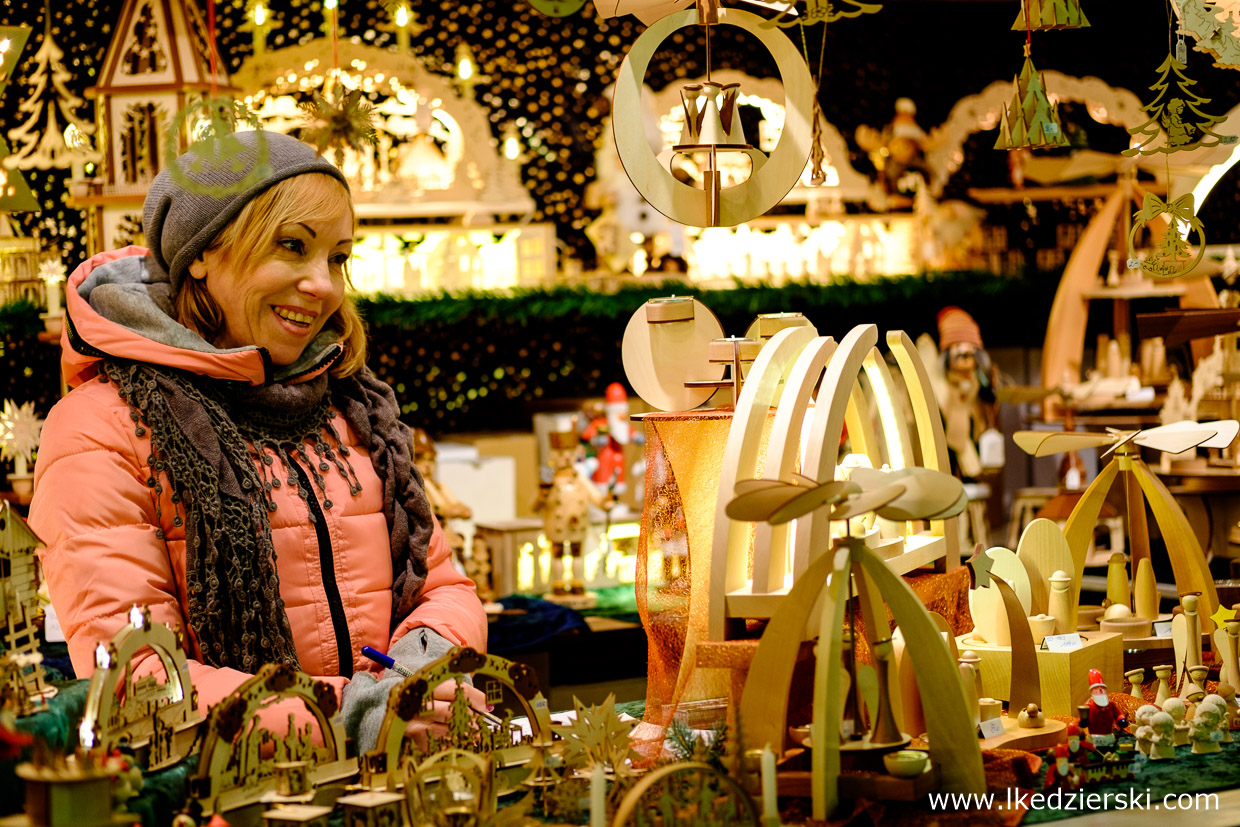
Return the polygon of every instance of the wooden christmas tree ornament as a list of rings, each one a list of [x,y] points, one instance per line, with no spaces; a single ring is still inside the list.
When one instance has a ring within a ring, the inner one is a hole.
[[[1187,193],[1168,203],[1155,194],[1146,192],[1141,209],[1135,214],[1128,239],[1130,267],[1135,266],[1137,259],[1134,252],[1137,235],[1154,218],[1165,217],[1166,227],[1153,249],[1139,264],[1141,270],[1159,278],[1173,278],[1187,274],[1201,261],[1205,250],[1204,225],[1195,213],[1194,194]],[[1185,237],[1188,233],[1195,233],[1196,254]],[[1181,234],[1181,226],[1187,227],[1187,234]]]
[[[1030,55],[1029,43],[1025,43],[1025,60],[1020,73],[1014,80],[1014,89],[1012,103],[1002,109],[999,133],[994,148],[1010,150],[1019,149],[1036,149],[1068,146],[1068,140],[1061,128],[1056,105],[1051,104],[1047,96],[1042,75],[1034,68]]]
[[[1211,101],[1190,91],[1190,87],[1198,83],[1185,74],[1186,65],[1170,52],[1158,68],[1159,79],[1149,88],[1157,93],[1155,99],[1141,109],[1151,115],[1147,121],[1128,130],[1138,141],[1135,145],[1123,151],[1123,155],[1167,153],[1236,143],[1237,137],[1216,134],[1211,128],[1225,119],[1225,116],[1211,116],[1198,107]],[[1150,146],[1163,134],[1166,140],[1156,146]],[[1174,90],[1169,80],[1174,75]]]
[[[1032,31],[1084,28],[1090,25],[1079,5],[1078,0],[1022,0],[1021,9],[1011,30]]]

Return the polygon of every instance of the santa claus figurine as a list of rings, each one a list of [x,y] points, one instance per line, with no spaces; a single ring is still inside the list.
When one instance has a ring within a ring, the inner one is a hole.
[[[1115,731],[1118,715],[1115,707],[1110,703],[1106,684],[1099,669],[1091,669],[1089,673],[1090,681],[1090,696],[1088,704],[1088,717],[1087,724],[1090,737],[1095,747],[1101,748],[1114,746],[1115,740]]]
[[[587,452],[591,460],[590,478],[604,490],[618,495],[625,491],[626,483],[624,448],[633,438],[633,428],[629,419],[630,413],[627,393],[623,385],[615,381],[606,388],[602,414],[592,417],[580,438],[588,445]]]
[[[1079,725],[1074,722],[1067,726],[1067,744],[1070,760],[1073,764],[1090,763],[1097,757],[1098,753],[1088,737],[1083,739]]]
[[[1077,789],[1080,784],[1079,774],[1069,759],[1069,748],[1067,744],[1059,744],[1055,749],[1055,762],[1048,767],[1044,787],[1044,791],[1053,791],[1057,790],[1070,791]]]

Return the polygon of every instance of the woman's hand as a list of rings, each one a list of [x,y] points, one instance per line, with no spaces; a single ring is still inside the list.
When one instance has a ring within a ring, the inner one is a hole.
[[[412,719],[406,726],[405,733],[407,737],[412,737],[420,749],[425,750],[428,744],[428,735],[433,734],[436,739],[444,739],[449,733],[448,725],[452,711],[451,706],[457,692],[457,683],[453,681],[445,681],[433,689],[431,709]],[[464,699],[472,709],[480,713],[488,710],[485,695],[478,689],[470,685],[463,685]]]

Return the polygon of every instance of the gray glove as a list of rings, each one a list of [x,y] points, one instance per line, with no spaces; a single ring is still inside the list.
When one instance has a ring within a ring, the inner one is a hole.
[[[391,669],[386,669],[378,680],[370,671],[357,671],[343,690],[341,714],[347,736],[355,741],[360,755],[374,748],[386,713],[387,702],[392,689],[403,681],[406,677]],[[387,654],[413,673],[445,655],[456,645],[428,627],[419,627],[412,630],[395,643]]]

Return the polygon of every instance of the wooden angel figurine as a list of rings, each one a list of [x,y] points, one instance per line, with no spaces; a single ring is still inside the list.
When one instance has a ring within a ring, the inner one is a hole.
[[[1152,732],[1149,738],[1150,744],[1148,755],[1151,760],[1175,759],[1176,733],[1176,725],[1172,716],[1163,710],[1151,715],[1149,725]]]
[[[463,560],[464,542],[463,537],[452,528],[448,521],[455,518],[468,519],[472,517],[472,510],[461,502],[454,494],[439,482],[436,477],[436,463],[437,451],[434,442],[424,429],[414,428],[412,432],[412,448],[414,465],[422,477],[424,489],[432,510],[440,525],[451,550],[458,560]]]
[[[585,572],[575,569],[583,555],[583,546],[588,531],[590,505],[609,511],[615,503],[614,499],[606,499],[577,466],[576,459],[580,446],[578,437],[574,431],[551,432],[549,461],[554,473],[550,483],[542,487],[533,506],[534,511],[543,516],[545,536],[552,550],[552,596],[585,595],[585,586],[580,576]]]
[[[1207,754],[1220,752],[1223,735],[1219,728],[1220,719],[1217,708],[1212,704],[1203,703],[1197,706],[1194,718],[1190,726],[1190,736],[1193,754]]]
[[[1167,712],[1172,717],[1174,725],[1175,744],[1179,746],[1188,745],[1190,741],[1189,725],[1185,720],[1187,713],[1187,707],[1183,700],[1176,697],[1170,697],[1162,705],[1163,711]]]
[[[1219,694],[1210,694],[1205,696],[1198,705],[1198,710],[1205,705],[1213,705],[1218,715],[1218,730],[1221,735],[1221,743],[1228,744],[1234,741],[1231,731],[1231,718],[1226,699]]]
[[[1151,739],[1153,732],[1150,722],[1151,717],[1160,710],[1152,704],[1144,704],[1137,709],[1134,718],[1137,725],[1135,734],[1136,740],[1136,747],[1139,752],[1148,756],[1152,743]]]

